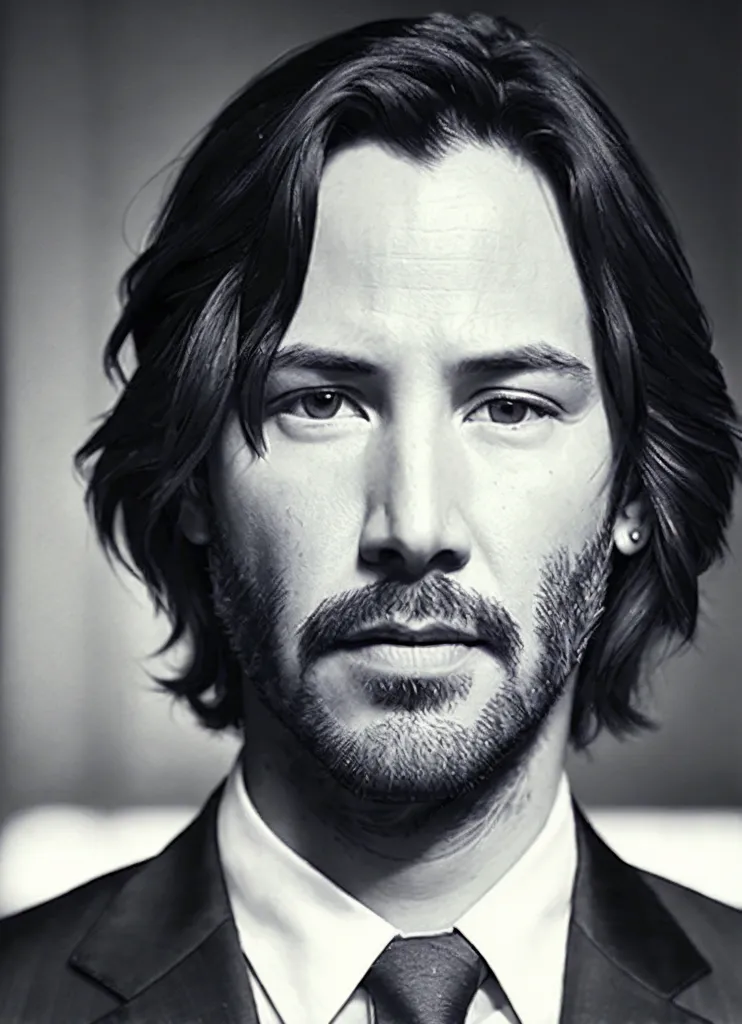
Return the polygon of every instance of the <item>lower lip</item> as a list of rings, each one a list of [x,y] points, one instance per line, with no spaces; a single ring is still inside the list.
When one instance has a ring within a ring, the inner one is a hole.
[[[413,672],[433,675],[452,672],[463,667],[472,655],[475,648],[469,645],[452,643],[421,645],[374,643],[346,649],[343,653],[354,662],[371,669],[390,670],[409,673]]]

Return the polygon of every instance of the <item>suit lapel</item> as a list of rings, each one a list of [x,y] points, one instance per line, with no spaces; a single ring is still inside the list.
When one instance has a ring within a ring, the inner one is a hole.
[[[100,1019],[96,1024],[175,1024],[186,1020],[191,1024],[258,1024],[246,969],[223,881],[216,840],[216,815],[222,787],[218,788],[194,822],[159,855],[131,874],[94,927],[71,956],[71,966],[118,996],[123,1004]]]
[[[575,807],[579,857],[568,943],[561,1024],[623,1024],[640,1021],[655,1024],[687,1024],[711,1021],[684,1006],[684,994],[690,994],[694,985],[709,973],[710,968],[637,869],[625,864],[604,844],[580,812]]]
[[[120,1006],[97,1020],[95,1024],[216,1024],[258,1024],[244,959],[233,955],[233,938],[229,932],[231,926],[224,924],[182,960],[167,974],[159,977]]]

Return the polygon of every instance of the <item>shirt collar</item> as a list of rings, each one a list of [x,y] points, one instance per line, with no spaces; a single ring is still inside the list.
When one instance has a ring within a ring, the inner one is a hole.
[[[230,902],[243,950],[284,1024],[329,1024],[358,987],[374,960],[400,932],[292,851],[263,822],[246,791],[239,757],[229,776],[220,805],[217,824],[218,845]],[[536,1020],[548,989],[554,989],[554,1005],[559,1006],[572,890],[577,858],[573,814],[566,777],[562,777],[552,810],[542,831],[520,859],[455,925],[478,951],[497,978],[523,1024]],[[533,986],[532,964],[539,963],[539,986]]]
[[[497,883],[458,920],[456,927],[477,950],[495,975],[522,1024],[543,1020],[545,1006],[558,1009],[561,1004],[564,968],[573,889],[577,864],[577,846],[573,808],[566,775],[561,776],[554,803],[545,824],[533,843]],[[538,964],[538,984],[534,984],[534,964]]]
[[[228,892],[243,952],[285,1024],[328,1024],[352,995],[371,965],[397,933],[395,928],[323,875],[284,844],[264,823],[246,792],[239,758],[227,781],[219,810],[217,825],[218,844]]]

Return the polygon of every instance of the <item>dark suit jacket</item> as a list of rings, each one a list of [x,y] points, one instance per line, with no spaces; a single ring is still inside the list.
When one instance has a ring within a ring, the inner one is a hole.
[[[193,823],[157,857],[101,878],[40,906],[0,922],[0,1024],[256,1024],[255,1008],[219,864],[215,827],[219,788]],[[562,1024],[742,1024],[742,913],[625,864],[610,851],[577,811],[579,858],[568,944]],[[539,964],[533,963],[534,986],[538,984]]]

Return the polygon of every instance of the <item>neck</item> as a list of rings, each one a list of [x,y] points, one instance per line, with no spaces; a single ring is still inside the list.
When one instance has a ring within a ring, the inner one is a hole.
[[[360,799],[336,784],[261,705],[250,707],[242,761],[245,781],[252,802],[267,825],[290,848],[351,895],[403,932],[444,930],[451,927],[526,851],[543,827],[552,808],[563,769],[571,702],[566,698],[555,709],[531,748],[515,763],[468,794],[444,804],[390,804]]]

